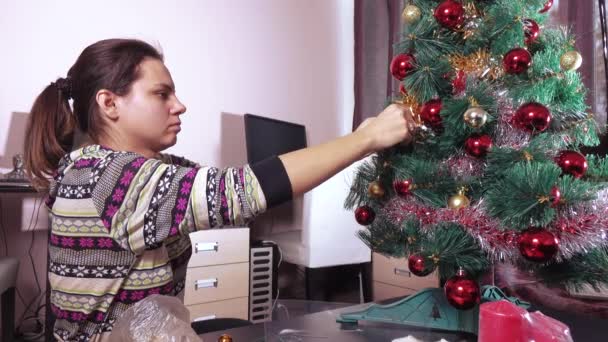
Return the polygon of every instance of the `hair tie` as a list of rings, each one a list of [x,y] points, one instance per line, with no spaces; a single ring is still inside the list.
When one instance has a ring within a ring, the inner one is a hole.
[[[58,78],[56,82],[54,82],[55,86],[59,89],[68,100],[72,99],[72,81],[70,77],[69,76],[65,78]]]

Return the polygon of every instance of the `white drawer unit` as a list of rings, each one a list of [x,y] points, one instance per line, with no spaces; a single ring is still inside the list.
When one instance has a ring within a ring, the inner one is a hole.
[[[196,304],[240,297],[247,297],[249,290],[249,263],[231,264],[191,268],[187,270],[184,301],[185,305]]]
[[[213,265],[249,262],[249,228],[227,228],[222,229],[207,230],[196,232],[190,235],[192,246],[192,256],[187,267],[197,267]]]
[[[230,318],[249,319],[249,281],[250,277],[249,250],[249,228],[225,228],[219,229],[198,231],[190,235],[192,243],[192,255],[187,268],[184,298],[184,303],[190,312],[192,322],[216,318]]]
[[[375,301],[410,295],[424,288],[435,287],[439,287],[439,282],[436,271],[425,277],[419,277],[411,273],[408,267],[407,258],[389,258],[377,253],[373,253],[372,260],[372,280],[373,300]]]
[[[202,304],[189,305],[185,306],[189,309],[192,322],[218,318],[237,318],[245,320],[248,320],[248,297],[241,297],[243,298],[238,298],[206,303]]]

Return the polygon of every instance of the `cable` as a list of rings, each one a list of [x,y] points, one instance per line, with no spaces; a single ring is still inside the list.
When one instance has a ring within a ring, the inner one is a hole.
[[[2,232],[3,239],[5,248],[5,256],[8,256],[8,246],[6,232],[4,228],[3,219],[4,219],[3,214],[2,198],[0,198],[0,229]]]
[[[33,304],[42,296],[40,295],[46,294],[46,290],[44,293],[40,293],[34,297],[34,298],[27,307],[22,314],[21,319],[20,317],[19,322],[20,322],[18,328],[20,327],[25,319],[26,316],[25,316],[30,309]],[[34,314],[36,316],[38,312],[38,308],[36,311],[31,311],[33,315]]]
[[[24,318],[20,325],[16,330],[16,335],[20,337],[26,341],[38,341],[44,334],[44,323],[38,315],[30,316]],[[36,323],[36,331],[30,332],[22,332],[21,327],[24,323],[33,319]]]
[[[42,206],[43,200],[40,200],[39,205],[38,203],[38,207],[36,210],[36,202],[39,200],[35,200],[34,208],[36,213],[36,218],[33,227],[28,227],[28,230],[31,230],[32,234],[32,237],[30,245],[28,252],[34,273],[37,286],[40,292],[42,291],[36,270],[36,268],[33,260],[32,251],[34,245],[35,237],[35,228],[38,222],[39,217],[39,213]],[[32,220],[30,218],[30,226]]]
[[[277,248],[279,252],[279,260],[277,266],[277,273],[282,262],[283,256],[283,254],[279,244],[274,241],[270,240],[264,240],[261,242],[266,243],[272,243],[277,246]],[[272,317],[272,313],[273,313],[279,297],[280,291],[278,284],[278,273],[277,276],[277,293],[272,305],[270,314]]]
[[[289,320],[290,318],[289,311],[286,306],[282,304],[278,304],[277,308],[283,308],[286,316],[286,319]]]
[[[272,240],[262,240],[262,243],[271,243],[278,247],[277,248],[279,252],[279,260],[277,266],[277,292],[276,296],[273,301],[270,311],[270,314],[271,320],[279,297],[280,291],[278,284],[278,271],[280,266],[282,262],[283,254],[280,248],[279,244]],[[270,225],[269,234],[273,234],[273,229],[275,225],[275,215],[270,215],[270,221],[271,219]]]
[[[28,227],[26,231],[31,231],[32,236],[31,237],[30,246],[28,250],[28,254],[32,268],[34,273],[34,277],[38,288],[38,293],[27,306],[24,311],[19,321],[20,322],[17,328],[17,331],[21,330],[23,323],[27,320],[26,315],[34,303],[36,303],[40,298],[46,294],[46,289],[43,293],[40,283],[35,265],[33,256],[32,251],[34,245],[35,239],[35,228],[38,222],[39,213],[42,206],[43,200],[36,199],[34,203],[34,209],[32,213]],[[37,310],[32,312],[37,320],[39,320],[39,309],[40,305],[39,303]],[[25,336],[30,333],[21,333]],[[34,219],[34,215],[36,215],[35,221]],[[38,336],[38,333],[34,334]]]
[[[27,305],[25,301],[18,288],[16,288],[16,292],[24,307]]]
[[[26,232],[31,232],[31,239],[28,254],[38,290],[38,294],[27,304],[18,288],[16,288],[16,292],[25,309],[19,321],[19,324],[16,329],[17,334],[27,341],[35,341],[44,336],[44,323],[40,316],[40,312],[41,308],[46,306],[46,304],[41,304],[47,291],[43,292],[34,261],[32,253],[35,241],[35,228],[38,223],[40,210],[44,201],[41,199],[36,198],[34,204],[34,209],[32,212]],[[0,198],[0,229],[2,233],[2,238],[4,242],[5,256],[8,256],[8,241],[7,234],[3,220],[4,220],[3,211],[2,198]],[[35,332],[21,332],[23,324],[31,320],[35,320],[37,328]],[[38,306],[36,310],[31,309],[32,305],[38,301]],[[30,312],[34,315],[26,316]]]
[[[35,299],[40,295],[41,289],[36,270],[34,266],[33,259],[31,252],[33,245],[33,239],[30,244],[29,254],[32,265],[34,270],[34,274],[37,285],[39,292],[39,294],[32,300],[29,305],[26,302],[18,288],[16,288],[16,292],[18,296],[24,307],[26,308],[22,316],[22,319],[35,301]],[[4,242],[5,250],[5,256],[8,256],[8,242],[7,235],[3,220],[4,220],[3,211],[2,198],[0,198],[0,228]],[[34,219],[34,212],[39,213],[40,208],[42,200],[36,211],[36,207],[39,199],[36,199],[34,205],[34,210],[30,218],[30,221],[26,230],[27,231],[31,230]],[[38,217],[36,217],[36,225],[38,221]],[[34,237],[32,235],[32,240]]]

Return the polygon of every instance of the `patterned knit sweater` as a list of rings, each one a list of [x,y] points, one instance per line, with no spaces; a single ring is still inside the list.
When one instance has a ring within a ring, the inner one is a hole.
[[[50,210],[51,225],[49,271],[51,308],[56,320],[53,334],[61,341],[106,341],[116,320],[133,304],[152,294],[179,296],[183,294],[186,267],[191,254],[191,244],[188,234],[196,230],[229,225],[242,225],[268,207],[292,196],[285,170],[278,158],[255,165],[220,170],[212,167],[203,167],[179,157],[164,155],[159,159],[148,159],[132,152],[117,152],[95,144],[72,152],[62,159],[51,186],[46,204]]]

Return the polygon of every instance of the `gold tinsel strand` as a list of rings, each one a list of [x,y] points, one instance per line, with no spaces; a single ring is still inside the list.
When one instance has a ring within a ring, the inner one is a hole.
[[[479,104],[473,96],[469,96],[468,99],[470,106],[471,107],[479,107]]]
[[[410,110],[412,114],[412,116],[416,124],[417,125],[421,125],[423,124],[419,111],[420,104],[419,103],[414,96],[408,94],[401,97],[402,98],[393,102],[407,106]]]
[[[562,79],[566,76],[565,75],[564,72],[557,72],[550,70],[542,76],[532,79],[532,82],[535,83],[542,82],[551,78]]]
[[[459,30],[463,35],[463,39],[467,39],[473,36],[477,32],[478,28],[477,24],[475,24],[475,19],[483,16],[483,13],[476,7],[474,2],[470,2],[464,5],[465,15],[465,21],[469,23]]]
[[[546,203],[550,201],[550,197],[548,196],[540,195],[542,196],[538,196],[538,202],[541,204]]]
[[[471,29],[465,29],[463,33],[463,39],[468,39],[474,35],[475,34],[475,30]]]
[[[456,54],[449,57],[450,63],[455,70],[459,71],[463,71],[468,74],[472,74],[480,78],[488,78],[491,80],[495,80],[502,76],[503,72],[503,68],[495,64],[490,53],[486,49],[481,49],[471,54],[467,55]]]
[[[575,120],[568,122],[564,123],[561,127],[561,131],[568,130],[572,129],[578,126],[583,125],[587,128],[590,123],[593,124],[595,123],[594,117],[593,113],[588,113],[585,119]]]
[[[465,15],[467,17],[470,19],[474,18],[483,17],[483,13],[478,9],[474,2],[468,2],[468,3],[464,5]]]

